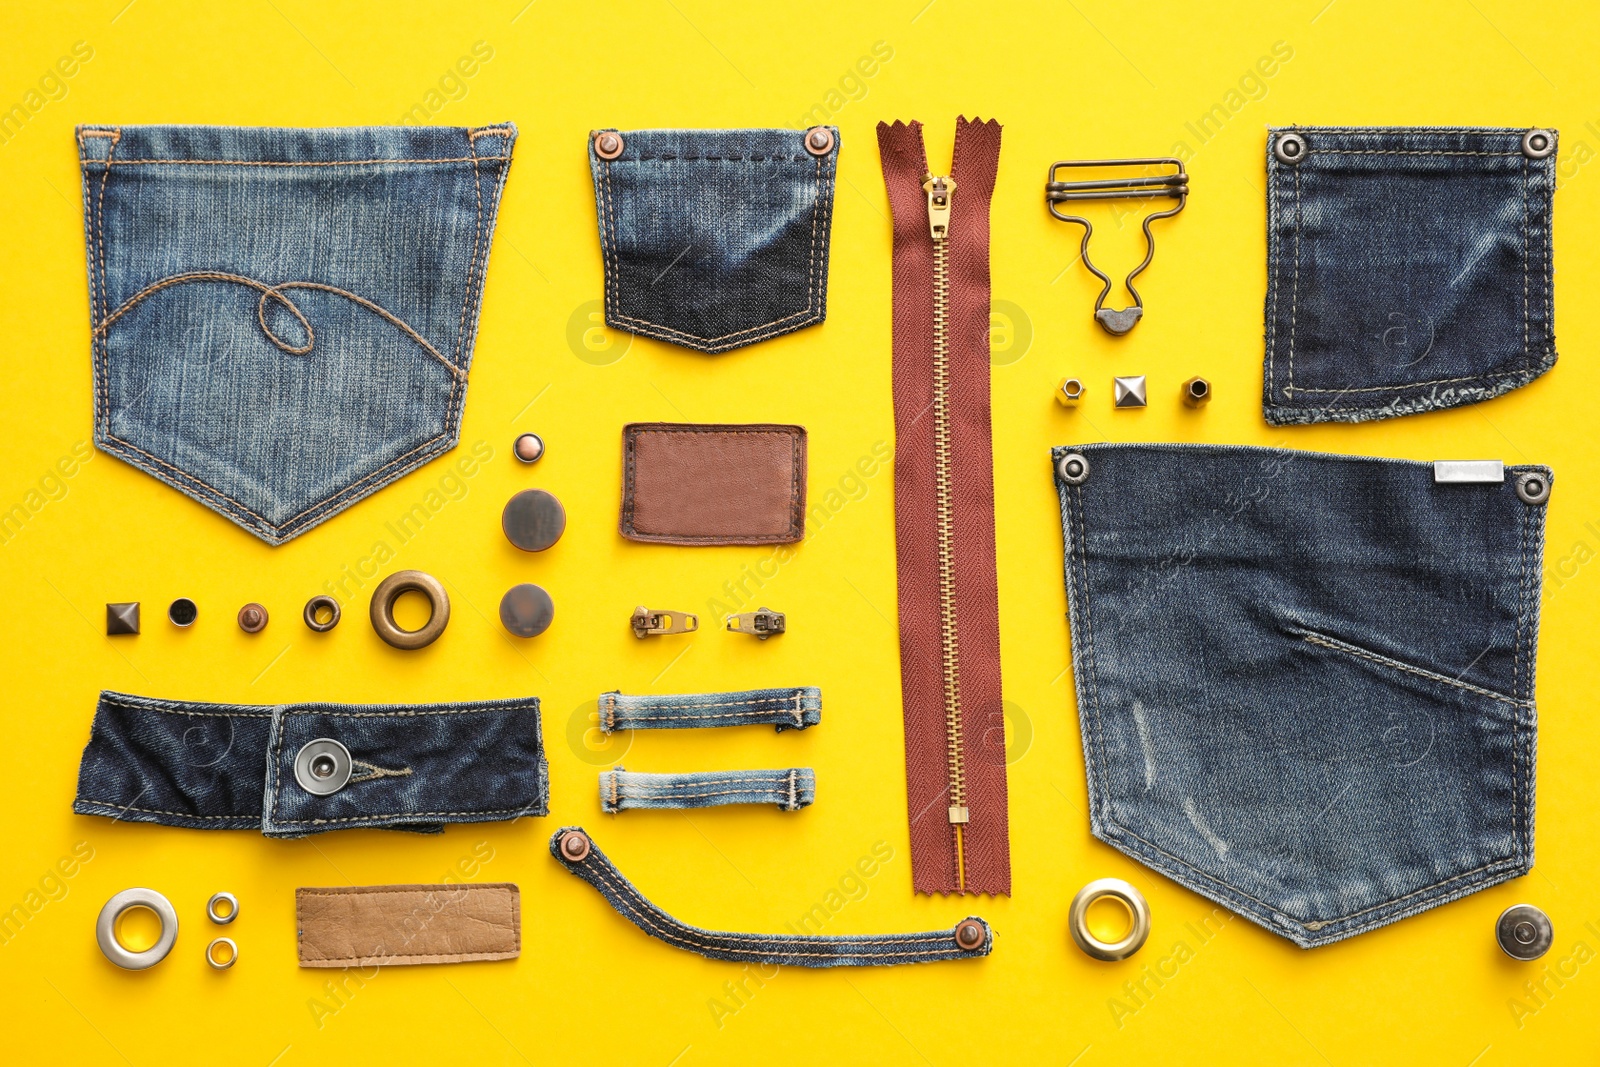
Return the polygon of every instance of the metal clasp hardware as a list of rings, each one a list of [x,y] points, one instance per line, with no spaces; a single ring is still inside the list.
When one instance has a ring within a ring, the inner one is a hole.
[[[653,610],[640,606],[635,609],[631,617],[631,623],[634,635],[640,639],[655,635],[673,635],[698,631],[698,618],[695,614],[670,610]]]
[[[764,641],[769,637],[786,631],[786,615],[763,606],[759,610],[752,612],[732,614],[726,617],[726,629],[731,632],[753,635]]]

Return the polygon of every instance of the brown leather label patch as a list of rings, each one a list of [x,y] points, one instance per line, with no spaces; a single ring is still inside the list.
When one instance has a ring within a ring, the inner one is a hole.
[[[722,425],[659,423],[637,423],[624,426],[624,482],[619,529],[623,537],[639,541],[686,545],[779,544],[799,542],[804,536],[806,496],[806,431],[802,426],[774,424]]]
[[[315,888],[299,888],[295,891],[299,966],[307,968],[404,965],[510,959],[520,955],[520,892],[512,883],[487,883]]]

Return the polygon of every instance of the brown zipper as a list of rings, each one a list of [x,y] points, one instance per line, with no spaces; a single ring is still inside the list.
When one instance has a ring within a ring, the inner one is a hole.
[[[894,227],[893,308],[893,383],[896,426],[895,491],[900,642],[914,889],[920,892],[1010,893],[1007,801],[1000,680],[989,379],[989,206],[997,169],[1001,132],[999,123],[961,121],[957,125],[951,172],[934,176],[927,164],[920,123],[878,124],[878,137]]]

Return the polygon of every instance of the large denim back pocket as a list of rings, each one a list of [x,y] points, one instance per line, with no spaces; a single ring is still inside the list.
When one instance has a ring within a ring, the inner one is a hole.
[[[517,130],[510,124],[480,128],[285,129],[163,126],[80,127],[94,366],[96,444],[166,482],[273,544],[291,539],[456,444],[490,240]]]
[[[1191,445],[1094,445],[1056,451],[1076,685],[1094,836],[1196,891],[1306,948],[1351,936],[1527,872],[1533,863],[1534,681],[1544,516],[1551,475],[1543,468],[1506,468],[1503,482],[1436,484],[1432,464],[1253,448]]]
[[[1533,380],[1554,365],[1551,224],[1556,138],[1554,130],[1471,128],[1366,128],[1295,127],[1271,129],[1268,146],[1268,275],[1264,408],[1266,421],[1277,424],[1370,420],[1457,406],[1496,397]]]
[[[808,131],[774,129],[597,131],[588,144],[604,266],[606,323],[612,327],[710,353],[722,352],[822,322],[825,318],[829,244],[839,135],[834,127],[815,127]]]

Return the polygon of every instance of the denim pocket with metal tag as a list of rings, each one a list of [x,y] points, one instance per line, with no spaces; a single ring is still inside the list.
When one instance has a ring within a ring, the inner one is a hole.
[[[180,126],[86,126],[78,128],[86,225],[98,447],[161,479],[275,545],[296,536],[456,445],[475,338],[485,264],[517,130],[507,124],[471,129],[442,127],[293,129]]]
[[[1268,267],[1264,409],[1267,422],[1279,424],[1372,420],[1463,405],[1499,396],[1544,374],[1556,361],[1553,321],[1551,222],[1557,133],[1542,129],[1289,127],[1271,129],[1268,142]]]
[[[839,139],[836,127],[817,127],[804,131],[778,129],[597,131],[588,142],[604,268],[606,323],[612,327],[709,353],[726,351],[822,322],[825,318],[829,244]]]
[[[1092,445],[1055,449],[1074,669],[1093,835],[1199,893],[1306,948],[1349,937],[1528,872],[1533,862],[1535,713],[1534,684],[1548,469],[1487,464],[1490,472],[1465,481],[1432,464],[1257,448],[1190,445]]]

